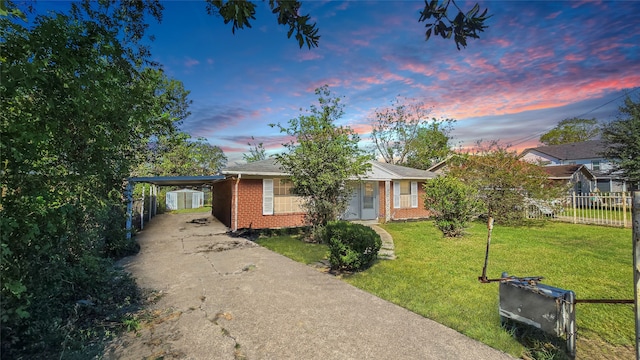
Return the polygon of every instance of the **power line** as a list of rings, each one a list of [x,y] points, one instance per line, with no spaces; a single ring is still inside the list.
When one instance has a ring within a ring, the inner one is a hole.
[[[592,109],[580,115],[576,116],[576,118],[580,118],[609,104],[620,99],[621,98],[627,96],[640,89],[640,87],[636,87],[629,91],[626,91],[621,95],[611,100]],[[549,131],[555,127],[555,125],[541,132],[521,138],[517,140],[511,145],[516,146],[540,136]]]

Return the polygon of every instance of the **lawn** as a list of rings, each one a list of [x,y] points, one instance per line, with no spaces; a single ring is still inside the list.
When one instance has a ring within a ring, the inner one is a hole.
[[[397,260],[377,261],[369,270],[342,278],[353,285],[450,327],[484,343],[518,357],[523,356],[539,359],[563,359],[564,342],[543,338],[522,328],[506,330],[500,326],[498,311],[498,283],[482,284],[476,279],[482,272],[487,233],[485,224],[475,223],[469,230],[469,235],[462,239],[444,239],[431,222],[410,222],[381,225],[393,236]],[[488,271],[488,278],[498,277],[504,271],[517,276],[545,276],[543,283],[574,291],[578,299],[604,298],[617,299],[633,299],[632,233],[630,229],[624,229],[550,222],[544,225],[524,227],[503,227],[496,225],[493,232]],[[629,359],[634,357],[634,314],[632,305],[577,304],[578,359]],[[304,243],[287,238],[279,238],[280,242],[296,243],[304,247]],[[520,334],[516,339],[513,333]]]
[[[306,264],[311,264],[328,258],[328,249],[326,245],[322,244],[307,243],[300,240],[298,236],[275,236],[273,237],[256,239],[256,243],[273,251],[288,257],[298,262]]]

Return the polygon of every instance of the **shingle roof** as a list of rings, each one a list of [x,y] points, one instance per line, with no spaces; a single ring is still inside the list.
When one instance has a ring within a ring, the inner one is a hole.
[[[436,174],[430,171],[423,170],[402,166],[381,162],[376,161],[375,164],[385,170],[397,175],[401,178],[424,179],[428,179],[436,177]]]
[[[523,151],[523,155],[530,151],[536,151],[556,158],[560,160],[572,160],[585,159],[602,158],[605,147],[603,140],[591,140],[587,141],[567,144],[544,146],[526,149]]]
[[[221,173],[227,175],[237,175],[235,174],[262,176],[287,176],[288,174],[282,170],[276,159],[270,157],[269,159],[228,167],[222,170]],[[425,179],[434,178],[436,174],[429,171],[416,169],[403,166],[389,164],[376,161],[372,161],[371,163],[387,172],[391,174],[392,178],[403,179]]]
[[[587,168],[583,165],[579,164],[574,164],[570,165],[562,165],[546,166],[542,168],[549,176],[550,179],[570,179],[576,172],[580,171],[584,173],[588,178],[595,178],[593,173]]]
[[[224,174],[236,174],[259,175],[287,175],[280,166],[274,158],[269,158],[267,159],[248,163],[229,167],[226,168],[221,171]]]

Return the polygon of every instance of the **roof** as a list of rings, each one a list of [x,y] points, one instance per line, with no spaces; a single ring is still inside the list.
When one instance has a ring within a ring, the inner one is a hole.
[[[559,160],[570,160],[603,158],[602,154],[605,150],[606,146],[603,140],[592,140],[588,141],[567,144],[544,146],[525,149],[520,156],[523,156],[530,152],[535,151],[558,159]]]
[[[250,175],[273,176],[288,176],[288,174],[282,170],[281,166],[277,162],[276,158],[269,158],[264,160],[252,162],[244,164],[228,167],[222,170],[221,173],[227,175]]]
[[[149,183],[160,186],[199,186],[213,183],[219,180],[223,180],[225,176],[219,175],[212,175],[210,176],[168,176],[146,177],[133,177],[128,179],[129,182],[134,183]]]
[[[434,178],[436,174],[429,171],[416,169],[403,166],[389,164],[371,160],[372,170],[364,177],[373,180],[413,179],[427,179]],[[269,176],[290,176],[280,166],[274,158],[228,167],[222,170],[221,173],[227,175]]]
[[[549,179],[557,180],[564,179],[570,180],[576,172],[580,172],[584,173],[587,177],[591,179],[595,179],[595,176],[589,170],[586,166],[573,164],[571,165],[564,165],[548,166],[541,168],[549,175]]]
[[[392,175],[390,179],[430,179],[436,177],[436,174],[430,171],[422,170],[403,166],[386,163],[377,161],[372,161],[372,166],[381,168]]]

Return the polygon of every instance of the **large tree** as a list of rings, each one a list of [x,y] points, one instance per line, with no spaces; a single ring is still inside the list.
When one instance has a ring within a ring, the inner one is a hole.
[[[287,126],[277,125],[280,131],[296,139],[284,144],[287,152],[275,156],[285,172],[290,173],[294,193],[305,198],[306,220],[314,229],[325,225],[330,221],[337,219],[346,210],[352,189],[345,183],[359,178],[368,171],[370,157],[358,147],[359,137],[350,127],[336,126],[336,121],[340,119],[344,112],[344,107],[339,97],[333,97],[326,85],[314,91],[318,97],[318,105],[312,105],[306,114],[302,114],[288,122]]]
[[[600,134],[600,128],[597,119],[568,118],[561,121],[551,130],[547,132],[540,137],[540,142],[546,145],[557,145],[570,143],[581,142],[594,139]]]
[[[121,285],[108,278],[108,257],[120,255],[130,244],[124,235],[123,189],[124,181],[147,148],[151,138],[173,133],[186,108],[184,89],[157,69],[129,61],[130,46],[110,29],[90,19],[58,14],[37,17],[28,27],[7,17],[0,17],[0,39],[2,50],[0,69],[0,102],[3,108],[0,118],[1,193],[0,204],[0,278],[2,301],[1,318],[2,354],[10,358],[16,349],[23,351],[57,351],[71,334],[66,329],[81,329],[97,314],[119,300],[113,291]],[[74,307],[77,301],[88,297],[102,304],[100,308],[87,309]]]
[[[435,162],[442,160],[450,153],[450,145],[452,125],[456,120],[450,119],[429,119],[430,110],[424,103],[402,98],[397,98],[392,102],[392,106],[376,110],[371,121],[372,125],[371,135],[377,152],[386,163],[412,166],[417,168],[426,169]]]
[[[252,143],[254,144],[248,143],[250,148],[248,153],[243,153],[243,159],[248,163],[267,159],[266,158],[266,150],[262,142],[258,143]],[[252,140],[256,140],[255,139],[252,135]]]
[[[624,175],[630,182],[640,185],[640,95],[634,102],[629,96],[625,100],[624,105],[620,107],[618,119],[607,124],[602,127],[602,138],[606,144],[606,149],[603,155],[607,158],[614,161],[614,171],[622,171]]]
[[[503,224],[518,223],[524,219],[524,210],[527,199],[548,199],[557,197],[562,190],[549,183],[548,176],[540,166],[526,162],[520,160],[516,152],[496,141],[478,142],[476,148],[467,153],[452,157],[448,167],[448,174],[477,189],[480,195],[480,199],[484,202],[487,216],[491,216],[498,222]]]

